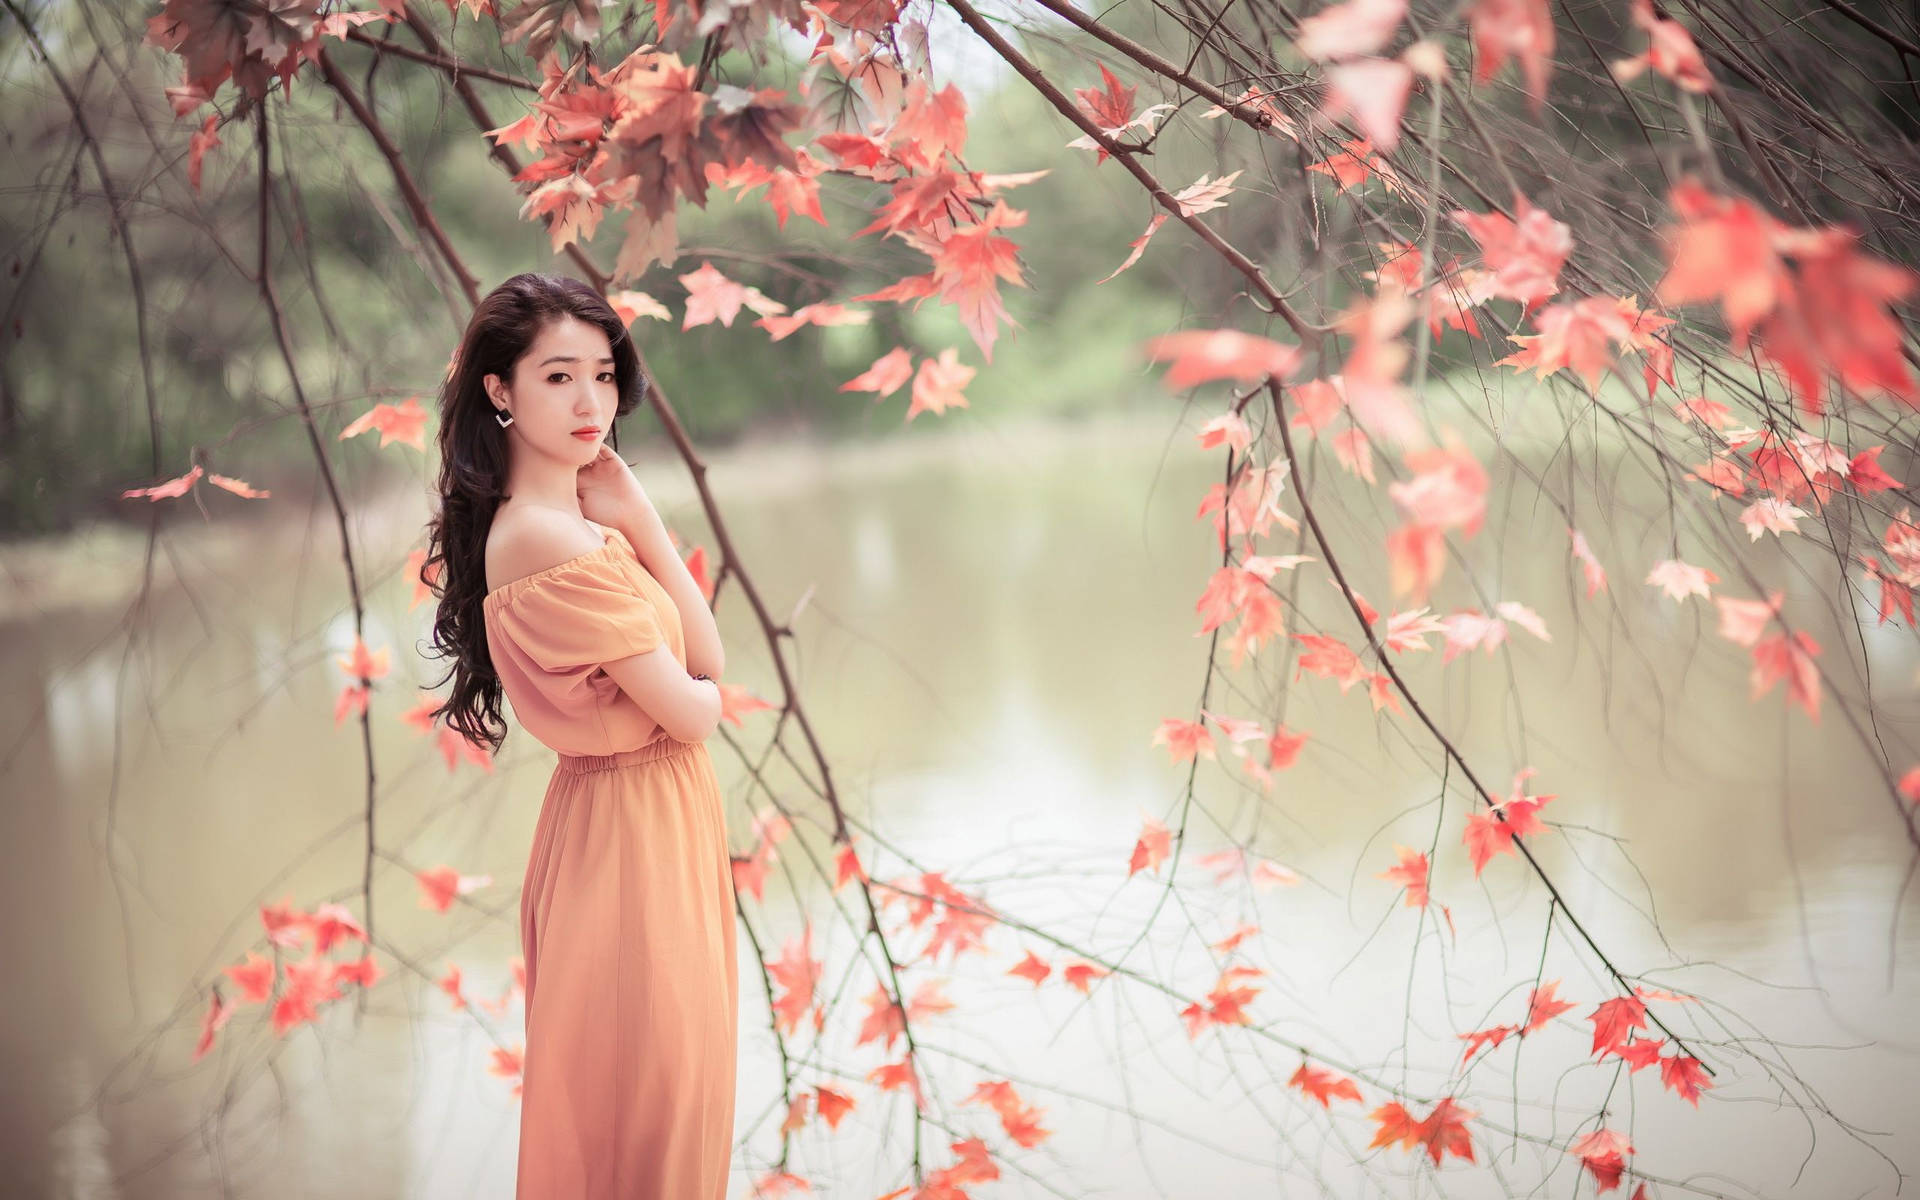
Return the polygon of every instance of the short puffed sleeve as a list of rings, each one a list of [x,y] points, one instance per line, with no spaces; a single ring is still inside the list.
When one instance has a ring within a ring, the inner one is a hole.
[[[610,553],[592,553],[512,582],[500,591],[493,611],[500,630],[541,670],[559,672],[594,666],[656,649],[666,639],[655,603],[642,594],[625,566]]]

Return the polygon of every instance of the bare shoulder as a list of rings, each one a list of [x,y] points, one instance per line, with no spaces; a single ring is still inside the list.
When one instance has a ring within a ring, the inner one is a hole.
[[[486,572],[489,590],[496,590],[517,579],[556,566],[601,547],[605,542],[605,535],[555,509],[531,505],[522,507],[504,506],[496,513],[488,534],[486,549]]]

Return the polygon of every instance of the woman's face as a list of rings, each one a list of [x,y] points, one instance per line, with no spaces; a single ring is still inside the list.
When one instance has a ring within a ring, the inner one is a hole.
[[[594,459],[612,424],[619,395],[608,338],[598,327],[569,316],[549,321],[514,367],[512,379],[504,384],[498,375],[488,373],[484,382],[495,409],[510,412],[515,421],[504,432],[518,452],[529,451],[581,467]]]

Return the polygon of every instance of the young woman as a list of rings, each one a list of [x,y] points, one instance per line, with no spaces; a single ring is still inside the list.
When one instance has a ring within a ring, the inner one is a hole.
[[[519,907],[526,981],[526,1039],[517,1185],[518,1200],[724,1200],[734,1111],[738,989],[733,894],[720,793],[705,743],[720,717],[723,651],[711,612],[632,470],[605,442],[616,418],[634,410],[648,389],[626,328],[600,295],[577,280],[529,272],[510,278],[476,307],[441,395],[439,511],[431,523],[427,564],[439,563],[434,649],[453,660],[447,721],[474,741],[497,749],[504,739],[503,692],[523,729],[560,754],[538,817]]]

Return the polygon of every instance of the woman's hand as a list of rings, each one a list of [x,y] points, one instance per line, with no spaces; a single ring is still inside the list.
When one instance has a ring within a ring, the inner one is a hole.
[[[576,481],[576,489],[583,517],[600,525],[623,527],[634,518],[643,516],[652,509],[651,501],[628,464],[606,444],[602,443],[594,460],[579,470]]]

